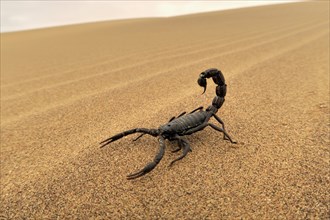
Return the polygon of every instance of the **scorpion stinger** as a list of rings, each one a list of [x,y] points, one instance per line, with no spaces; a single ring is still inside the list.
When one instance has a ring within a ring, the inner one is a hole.
[[[135,173],[128,175],[126,179],[134,179],[142,176],[154,169],[163,157],[165,150],[165,145],[164,141],[167,139],[171,141],[175,140],[178,141],[178,148],[171,152],[176,152],[182,149],[182,154],[170,163],[170,166],[176,162],[184,158],[191,150],[189,143],[185,140],[184,136],[189,135],[202,130],[206,127],[209,126],[215,130],[223,133],[223,138],[230,141],[231,143],[235,143],[226,131],[224,123],[216,114],[223,104],[225,99],[227,88],[224,77],[220,70],[212,68],[201,73],[198,79],[198,84],[204,88],[204,93],[206,90],[207,84],[206,79],[211,77],[216,85],[216,95],[213,99],[212,104],[205,109],[204,111],[202,106],[197,108],[189,113],[183,112],[177,117],[173,117],[165,124],[156,129],[137,128],[122,132],[107,139],[101,142],[102,146],[103,147],[125,136],[136,133],[143,133],[134,140],[136,140],[143,136],[145,133],[155,137],[159,136],[159,142],[160,148],[153,161],[149,163],[141,170]],[[212,116],[223,126],[221,128],[209,122],[209,121]]]
[[[205,78],[201,77],[199,77],[197,83],[198,81],[198,84],[202,87],[204,87],[204,90],[202,94],[204,94],[206,90],[207,86],[207,82]]]

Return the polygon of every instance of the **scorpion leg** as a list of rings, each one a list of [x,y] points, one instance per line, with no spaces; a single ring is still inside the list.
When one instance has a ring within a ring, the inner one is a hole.
[[[170,152],[174,153],[177,152],[182,149],[183,145],[181,139],[176,139],[178,143],[178,147]]]
[[[237,142],[232,140],[232,139],[229,135],[224,129],[217,127],[217,126],[210,123],[207,124],[212,127],[214,129],[220,132],[223,132],[225,136],[229,139],[230,142],[236,144]]]
[[[208,123],[206,122],[196,127],[190,129],[185,132],[184,135],[189,135],[198,131],[199,131],[203,130],[207,125],[208,127]]]
[[[222,129],[225,131],[226,131],[225,128],[224,122],[222,121],[220,117],[219,117],[215,114],[213,112],[212,116],[222,125]],[[225,132],[223,138],[224,140],[228,140],[228,139],[225,134]]]
[[[133,141],[136,141],[140,138],[146,134],[144,133],[142,133],[142,134],[137,137],[138,138],[133,139]]]
[[[175,162],[180,160],[182,159],[187,155],[190,150],[191,152],[191,148],[188,142],[181,138],[178,138],[178,140],[181,146],[182,144],[183,148],[183,152],[182,155],[177,158],[171,162],[169,166],[172,166]]]
[[[155,168],[162,158],[164,154],[165,150],[165,146],[164,139],[161,135],[158,140],[159,140],[160,147],[159,151],[152,162],[148,163],[143,169],[135,173],[128,175],[127,178],[128,179],[130,180],[133,179],[140,177],[146,174]]]
[[[170,122],[176,118],[174,115],[169,121]]]
[[[186,114],[186,112],[182,112],[181,114],[176,117],[174,115],[169,121],[169,122],[173,121],[173,120],[182,116],[185,114]]]
[[[185,113],[186,115],[186,112],[182,112],[181,114],[176,117],[178,118],[184,115]]]
[[[170,152],[175,153],[181,150],[182,147],[178,147]]]
[[[113,136],[99,143],[102,144],[100,148],[101,148],[123,137],[137,132],[142,133],[148,134],[154,136],[158,136],[158,130],[154,129],[139,128],[135,128],[135,129],[128,130]]]
[[[203,106],[201,106],[197,108],[190,112],[189,114],[193,113],[199,110],[202,110],[203,108]]]

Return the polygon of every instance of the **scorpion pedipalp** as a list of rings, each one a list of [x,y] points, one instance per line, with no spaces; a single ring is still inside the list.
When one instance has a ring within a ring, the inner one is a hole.
[[[165,150],[165,146],[164,139],[161,135],[159,138],[159,140],[160,148],[153,161],[149,163],[141,170],[135,173],[131,174],[127,176],[127,180],[128,178],[129,180],[137,178],[144,175],[149,172],[155,168],[162,158],[164,154]]]
[[[157,136],[159,135],[158,130],[154,129],[139,128],[135,128],[135,129],[128,130],[118,134],[106,139],[99,143],[103,145],[100,146],[100,148],[102,148],[111,143],[128,135],[133,134],[138,132],[139,133],[148,134],[153,136]],[[136,140],[141,137],[143,136],[141,134]]]

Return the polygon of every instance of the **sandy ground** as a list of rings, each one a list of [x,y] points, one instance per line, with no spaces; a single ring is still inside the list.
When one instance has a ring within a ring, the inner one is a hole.
[[[159,19],[141,19],[95,23],[12,33],[1,34],[1,199],[0,212],[2,218],[57,219],[237,219],[330,219],[329,130],[329,2],[320,2],[286,4]],[[202,105],[208,106],[215,94],[212,80],[205,96],[196,82],[199,72],[211,67],[222,69],[228,85],[226,101],[218,113],[226,125],[228,131],[239,144],[234,145],[222,139],[222,135],[209,128],[187,137],[193,149],[185,159],[168,168],[169,163],[181,153],[170,153],[176,144],[167,142],[167,150],[161,163],[148,175],[132,181],[126,180],[126,175],[140,169],[153,158],[158,148],[157,139],[149,136],[132,143],[134,135],[120,140],[103,149],[99,148],[98,142],[121,131],[136,127],[156,128],[183,111],[190,111]]]

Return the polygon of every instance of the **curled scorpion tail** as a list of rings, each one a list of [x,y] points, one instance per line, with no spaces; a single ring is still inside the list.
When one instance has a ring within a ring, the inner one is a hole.
[[[225,100],[226,91],[227,91],[224,77],[221,71],[215,68],[211,68],[201,73],[198,79],[198,84],[202,87],[204,87],[204,91],[203,93],[206,91],[207,83],[206,79],[212,77],[213,81],[217,85],[216,90],[216,95],[213,100],[211,105],[206,109],[215,113],[218,111],[218,110],[223,104]]]

